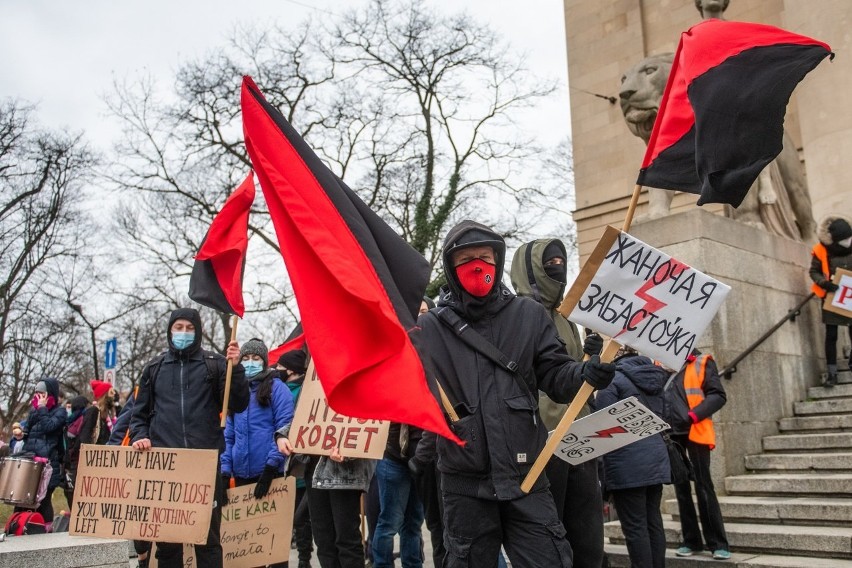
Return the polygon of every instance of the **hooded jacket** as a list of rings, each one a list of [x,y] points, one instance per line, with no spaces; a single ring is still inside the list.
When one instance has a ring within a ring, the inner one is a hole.
[[[842,219],[848,222],[846,218],[840,215],[831,215],[826,217],[819,223],[817,236],[820,242],[813,249],[809,274],[814,283],[820,286],[833,277],[838,268],[852,270],[852,247],[845,248],[836,243],[829,230],[829,225],[837,219]],[[852,325],[852,318],[847,318],[840,314],[823,310],[823,323],[830,325]],[[816,255],[817,247],[821,246],[825,249],[829,267],[829,275],[828,279],[823,273],[822,263]]]
[[[32,453],[36,456],[48,459],[53,469],[52,475],[49,483],[49,488],[55,488],[62,482],[60,467],[64,454],[63,439],[67,413],[63,405],[57,404],[51,410],[44,407],[31,410],[26,422],[25,450]],[[59,401],[59,384],[57,380],[52,378],[43,379],[48,395]]]
[[[258,388],[268,375],[276,373],[273,369],[266,369],[250,381],[250,402],[245,411],[228,415],[225,431],[226,450],[222,455],[221,473],[245,479],[259,478],[267,465],[275,468],[279,473],[283,472],[286,459],[279,451],[275,441],[275,432],[292,422],[294,411],[293,397],[289,389],[276,377],[272,377],[272,386],[271,399],[268,406],[263,406],[258,402],[257,395]]]
[[[670,483],[670,465],[667,448],[660,434],[656,434],[613,451],[603,456],[606,486],[607,490],[616,490]],[[615,378],[607,388],[597,393],[593,408],[600,409],[633,396],[659,416],[663,416],[663,388],[668,378],[668,373],[661,367],[656,365],[647,357],[636,355],[630,355],[617,360]]]
[[[459,417],[450,427],[467,444],[463,447],[441,437],[437,439],[438,468],[442,474],[442,491],[493,500],[507,500],[523,497],[520,484],[546,441],[547,431],[536,408],[538,390],[542,390],[558,402],[567,402],[575,395],[582,383],[582,365],[569,357],[545,308],[531,299],[514,296],[501,282],[505,250],[503,239],[488,228],[472,221],[463,221],[449,232],[444,242],[443,261],[448,284],[441,289],[438,308],[421,315],[418,321],[427,359],[427,372],[430,379],[439,381]],[[485,298],[474,298],[461,289],[451,261],[452,253],[468,246],[483,244],[493,247],[496,259],[495,285]],[[474,330],[517,364],[526,384],[522,386],[513,375],[461,341],[453,330],[441,322],[437,314],[442,309],[454,310]],[[429,455],[419,449],[430,445],[422,443],[418,447],[417,461],[428,462]],[[532,490],[547,488],[547,479],[541,475]]]
[[[583,344],[577,327],[558,312],[557,309],[563,299],[566,283],[560,282],[550,277],[546,272],[544,266],[546,249],[552,245],[556,246],[561,252],[563,258],[567,259],[567,253],[563,243],[557,239],[541,239],[523,245],[515,252],[510,272],[511,282],[517,294],[535,300],[549,310],[549,314],[568,353],[572,358],[579,361],[583,358]],[[555,403],[542,394],[539,399],[539,410],[547,428],[551,430],[556,427],[568,406]]]
[[[154,447],[213,449],[224,450],[224,440],[220,426],[219,416],[222,409],[227,362],[223,356],[201,350],[202,325],[198,310],[183,307],[172,312],[167,326],[168,351],[148,363],[143,370],[131,420],[131,437],[132,443],[148,437]],[[249,404],[249,391],[242,365],[235,365],[232,370],[229,410],[241,413]],[[177,319],[188,319],[195,327],[195,339],[191,345],[181,350],[176,349],[172,341],[171,327]],[[218,369],[218,380],[215,385],[208,377],[208,369],[205,357],[213,359]]]

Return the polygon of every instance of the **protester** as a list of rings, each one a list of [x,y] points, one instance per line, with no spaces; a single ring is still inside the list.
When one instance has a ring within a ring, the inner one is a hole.
[[[241,363],[249,382],[250,398],[248,407],[242,412],[228,414],[225,431],[225,450],[221,457],[221,472],[225,487],[229,486],[230,478],[234,477],[236,487],[256,483],[253,494],[256,499],[261,499],[268,494],[273,479],[283,476],[286,459],[276,441],[275,432],[290,425],[293,418],[293,398],[289,390],[278,378],[278,371],[268,367],[268,349],[262,340],[253,338],[242,345],[240,352]],[[288,562],[269,565],[278,568],[287,568]]]
[[[666,541],[660,508],[663,484],[670,482],[670,464],[665,442],[658,433],[611,452],[603,456],[606,488],[611,493],[625,539],[632,568],[664,568]],[[637,354],[629,348],[622,348],[616,358],[616,375],[610,386],[596,394],[594,405],[595,409],[601,409],[632,396],[636,398],[658,416],[663,416],[663,388],[668,376],[667,372],[648,358]]]
[[[710,453],[715,447],[715,432],[711,416],[726,404],[726,394],[714,360],[696,349],[689,356],[685,365],[671,380],[665,391],[665,404],[664,419],[671,425],[671,439],[687,450],[688,459],[691,463],[701,524],[696,513],[689,480],[675,485],[683,542],[676,552],[677,556],[689,556],[703,549],[701,533],[708,549],[712,552],[715,559],[730,559],[730,553],[722,515],[710,473]]]
[[[170,316],[167,329],[168,350],[148,363],[143,369],[131,420],[131,437],[133,448],[142,451],[152,447],[172,448],[217,449],[221,454],[225,445],[219,419],[224,395],[227,362],[225,357],[201,349],[202,327],[199,313],[196,309],[182,308],[173,311]],[[195,545],[197,565],[206,567],[221,568],[223,561],[220,540],[221,508],[225,496],[221,478],[216,475],[215,502],[206,545]],[[229,344],[226,355],[233,363],[228,411],[241,412],[247,408],[249,401],[249,392],[237,342],[233,341]],[[158,565],[163,568],[179,568],[183,566],[182,544],[159,542],[157,548]]]
[[[566,530],[566,536],[573,552],[573,568],[600,568],[604,558],[603,505],[598,474],[598,463],[596,458],[574,466],[553,455],[545,469],[558,514]],[[515,251],[510,272],[512,285],[518,295],[531,298],[546,308],[570,357],[581,360],[586,352],[589,356],[599,354],[603,345],[602,339],[597,334],[588,334],[584,346],[576,325],[570,322],[556,310],[563,298],[567,281],[567,254],[564,244],[559,239],[541,239],[524,244]],[[555,428],[567,409],[566,405],[556,403],[540,392],[539,411],[548,432]],[[582,408],[579,418],[588,415],[589,409],[588,403]]]
[[[24,433],[20,423],[15,421],[12,426],[12,435],[9,441],[10,453],[12,455],[19,454],[24,451]]]
[[[538,390],[546,392],[557,402],[569,402],[585,380],[596,388],[606,387],[613,378],[614,367],[595,356],[585,364],[570,359],[546,310],[535,301],[514,295],[501,283],[506,243],[488,227],[472,221],[464,221],[452,228],[444,241],[443,262],[447,283],[441,290],[438,307],[418,319],[430,380],[437,379],[448,400],[443,409],[449,414],[452,429],[465,443],[464,447],[441,437],[436,442],[444,509],[446,557],[444,566],[494,567],[502,544],[515,566],[571,566],[571,550],[544,475],[539,476],[528,495],[519,487],[546,441],[547,432],[537,412]],[[429,463],[431,443],[421,443],[414,465]]]
[[[112,387],[109,383],[93,380],[91,385],[97,406],[92,406],[87,397],[80,395],[75,397],[70,401],[71,407],[71,413],[66,420],[64,470],[65,468],[64,491],[70,509],[73,505],[73,495],[76,482],[80,448],[81,444],[107,444],[110,432],[106,417],[100,414],[108,409],[106,400]],[[97,398],[100,394],[101,400]]]
[[[831,281],[837,269],[852,270],[852,228],[848,220],[837,215],[833,215],[824,219],[820,224],[818,231],[819,242],[813,247],[809,274],[814,283],[812,287],[813,292],[824,301],[828,292],[835,292],[839,287]],[[852,339],[852,318],[823,309],[822,315],[825,326],[825,352],[827,367],[826,387],[834,387],[837,383],[837,343],[839,326],[847,326]],[[848,368],[852,369],[852,354]]]
[[[54,511],[52,503],[52,495],[55,490],[62,482],[62,474],[61,467],[63,452],[63,432],[67,416],[64,406],[58,404],[59,398],[59,384],[57,380],[52,378],[45,378],[37,383],[31,403],[33,407],[26,420],[25,443],[27,452],[41,458],[45,458],[52,468],[52,473],[48,483],[47,493],[37,509],[44,519],[50,522],[54,517]]]
[[[304,474],[304,465],[308,460],[307,456],[290,455],[291,462],[290,466],[291,474],[296,477],[296,492],[294,508],[294,537],[299,559],[298,568],[311,568],[310,562],[313,550],[313,537],[309,509],[305,500],[307,489]],[[293,398],[294,406],[297,404],[305,377],[307,356],[303,350],[292,350],[283,353],[277,361],[276,368],[281,372],[283,379]],[[276,433],[276,442],[279,438],[287,438],[290,429],[286,428]],[[303,463],[297,472],[293,467],[292,460],[298,460]]]

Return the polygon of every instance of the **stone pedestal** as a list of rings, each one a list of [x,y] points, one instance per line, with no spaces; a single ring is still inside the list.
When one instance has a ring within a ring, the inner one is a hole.
[[[808,271],[811,250],[804,244],[770,234],[733,220],[697,209],[634,225],[630,232],[638,238],[732,287],[732,291],[698,345],[701,350],[714,355],[720,370],[748,347],[810,293]],[[815,299],[806,304],[794,322],[786,323],[741,363],[730,381],[723,381],[728,395],[727,405],[714,416],[718,444],[712,459],[713,478],[718,492],[724,491],[723,477],[744,473],[744,456],[762,452],[761,442],[764,436],[778,433],[778,419],[792,415],[794,402],[806,399],[806,388],[818,384],[823,366],[823,331],[820,321],[820,303]]]

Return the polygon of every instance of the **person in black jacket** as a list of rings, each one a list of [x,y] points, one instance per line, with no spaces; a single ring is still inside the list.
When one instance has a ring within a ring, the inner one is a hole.
[[[199,313],[196,309],[182,308],[171,312],[167,328],[168,350],[147,364],[142,373],[130,425],[132,446],[141,451],[154,447],[208,449],[224,450],[225,443],[219,420],[223,400],[227,361],[224,357],[201,349],[202,326]],[[220,540],[221,508],[226,490],[217,474],[216,503],[211,520],[207,543],[195,546],[197,565],[213,568],[221,568],[223,561]],[[246,409],[249,402],[249,389],[240,360],[240,352],[237,341],[229,343],[226,356],[234,363],[228,409],[236,413]],[[158,565],[164,568],[178,568],[184,565],[182,544],[158,543],[157,552]]]
[[[519,487],[546,441],[547,432],[536,409],[539,389],[558,402],[569,402],[585,380],[597,388],[606,387],[612,379],[615,368],[594,356],[585,364],[570,359],[545,308],[531,299],[515,296],[501,282],[506,249],[503,238],[484,225],[465,220],[450,230],[444,242],[443,263],[448,284],[441,289],[438,308],[420,316],[419,321],[430,381],[436,379],[449,401],[444,407],[450,417],[452,430],[466,443],[463,447],[448,439],[437,438],[436,443],[444,508],[446,556],[444,566],[450,568],[463,566],[494,568],[502,543],[514,568],[572,566],[572,554],[544,475],[539,477],[528,495]],[[475,333],[502,353],[506,364],[499,364],[465,341]],[[428,463],[428,454],[419,448],[415,463]],[[460,319],[450,326],[445,319]]]

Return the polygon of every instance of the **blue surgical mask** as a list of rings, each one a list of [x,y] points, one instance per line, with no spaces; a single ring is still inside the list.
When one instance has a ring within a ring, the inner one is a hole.
[[[251,378],[255,376],[260,373],[263,369],[263,361],[246,360],[241,362],[241,363],[245,370],[246,377]]]
[[[172,343],[177,350],[182,350],[190,346],[194,342],[195,338],[195,332],[172,332]]]

